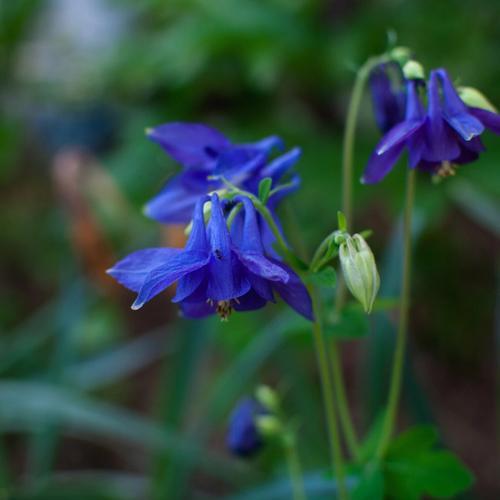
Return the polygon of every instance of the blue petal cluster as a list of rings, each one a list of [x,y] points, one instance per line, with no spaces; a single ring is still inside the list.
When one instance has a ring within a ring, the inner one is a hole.
[[[227,437],[227,446],[232,453],[239,456],[247,457],[256,453],[262,447],[262,441],[255,423],[256,417],[267,414],[266,409],[253,398],[248,397],[243,399],[237,404],[230,417],[229,427]]]
[[[280,139],[273,136],[248,145],[233,145],[219,132],[203,125],[174,123],[158,127],[149,133],[150,137],[161,145],[169,154],[183,165],[184,171],[171,181],[147,206],[148,214],[162,222],[192,222],[190,235],[184,248],[153,248],[136,251],[117,263],[107,272],[124,286],[138,294],[131,308],[137,309],[174,283],[178,285],[172,302],[178,303],[184,317],[199,318],[216,313],[225,321],[234,310],[243,311],[259,309],[279,296],[300,314],[309,319],[313,318],[311,300],[306,288],[296,273],[278,257],[271,247],[275,236],[248,196],[238,196],[232,199],[221,199],[216,190],[222,188],[221,184],[212,180],[210,176],[222,174],[247,192],[258,192],[259,181],[269,176],[275,185],[298,159],[299,149],[294,149],[270,161],[269,156],[271,149],[282,145]],[[290,174],[291,182],[270,196],[267,206],[274,218],[273,209],[282,197],[298,186],[298,175]],[[228,218],[231,213],[231,223],[229,227]]]
[[[221,133],[215,129],[202,124],[188,123],[168,123],[147,131],[148,137],[161,146],[163,150],[183,167],[182,172],[172,178],[157,195],[147,203],[144,210],[146,215],[159,222],[183,224],[189,222],[193,210],[199,196],[223,187],[221,181],[211,179],[212,176],[223,176],[234,184],[252,193],[257,193],[259,183],[263,178],[270,177],[275,185],[283,179],[300,157],[301,153],[300,148],[294,148],[268,162],[270,155],[275,149],[283,150],[284,144],[279,137],[271,136],[251,144],[233,144]],[[300,180],[298,174],[290,174],[286,188],[269,199],[269,206],[274,209],[282,197],[299,188]]]
[[[408,163],[410,168],[417,168],[441,176],[453,175],[457,165],[462,165],[475,161],[484,149],[480,137],[486,128],[498,134],[500,133],[500,115],[483,109],[468,107],[459,96],[446,70],[438,69],[431,72],[427,85],[421,80],[406,80],[405,109],[404,118],[397,122],[398,110],[394,103],[399,100],[399,95],[393,94],[392,105],[388,105],[392,91],[387,82],[380,76],[376,77],[375,83],[378,90],[373,95],[377,102],[375,108],[378,114],[377,121],[382,124],[396,123],[387,132],[376,147],[368,162],[362,179],[363,183],[376,183],[383,179],[394,166],[405,150],[408,152]],[[421,95],[426,89],[427,105],[426,110],[421,102]]]

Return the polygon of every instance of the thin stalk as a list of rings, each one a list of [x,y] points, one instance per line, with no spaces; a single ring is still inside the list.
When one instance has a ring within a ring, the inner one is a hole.
[[[292,485],[293,495],[293,500],[306,500],[306,496],[304,488],[302,470],[299,457],[295,435],[291,435],[288,439],[285,440],[284,445],[290,477]]]
[[[386,451],[392,435],[398,407],[401,390],[403,369],[408,325],[410,298],[411,264],[411,243],[412,213],[415,194],[415,169],[409,169],[407,176],[406,196],[404,214],[403,239],[403,260],[401,290],[401,300],[400,313],[390,387],[387,409],[383,426],[381,437],[376,454],[378,458],[382,458]]]
[[[320,374],[326,420],[328,431],[329,445],[333,468],[333,472],[337,482],[338,488],[338,499],[343,500],[347,499],[347,492],[345,484],[344,467],[340,441],[339,431],[337,423],[335,405],[333,386],[330,372],[327,352],[322,325],[320,319],[320,311],[319,300],[316,292],[313,287],[309,287],[309,292],[312,299],[315,318],[313,325],[313,333]]]
[[[352,194],[355,140],[358,117],[364,90],[370,74],[373,68],[385,60],[386,56],[379,56],[368,59],[364,65],[358,71],[349,104],[343,143],[342,180],[342,211],[348,224],[352,224]],[[338,343],[333,339],[330,346],[330,358],[340,420],[350,454],[357,460],[359,453],[358,440],[350,412],[346,394]],[[338,316],[345,302],[346,290],[344,281],[339,279],[336,292],[335,309],[335,315]]]

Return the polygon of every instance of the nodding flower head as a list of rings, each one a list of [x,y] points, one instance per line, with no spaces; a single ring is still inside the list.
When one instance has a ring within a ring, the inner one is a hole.
[[[500,116],[493,112],[484,109],[469,107],[460,98],[444,68],[431,71],[427,87],[427,111],[423,107],[419,91],[425,87],[421,79],[406,79],[406,103],[405,118],[386,133],[375,149],[369,160],[362,179],[363,183],[376,183],[383,179],[396,163],[406,148],[408,152],[408,163],[410,168],[418,168],[440,176],[454,175],[456,166],[475,161],[484,148],[479,137],[487,127],[495,133],[500,133]]]
[[[235,220],[230,234],[222,205],[217,194],[203,196],[198,200],[194,212],[191,233],[184,249],[170,248],[155,248],[137,251],[117,263],[108,273],[123,285],[138,294],[132,308],[137,309],[172,284],[177,283],[177,289],[172,301],[180,305],[182,313],[188,317],[197,318],[216,313],[224,320],[228,319],[234,310],[241,311],[259,309],[270,301],[274,302],[274,292],[278,293],[291,307],[307,318],[312,319],[312,306],[307,290],[298,277],[289,267],[272,257],[266,257],[255,209],[250,199],[243,197],[237,199],[237,203],[242,203],[244,216],[239,223]],[[204,203],[211,201],[210,217],[207,224],[204,218]]]
[[[265,407],[253,398],[247,397],[238,402],[230,417],[229,427],[226,439],[227,446],[232,453],[239,456],[248,457],[253,455],[259,451],[263,444],[262,438],[257,423],[257,418],[269,414]]]
[[[256,194],[260,180],[270,176],[275,185],[289,174],[287,189],[280,191],[270,202],[275,204],[285,195],[298,188],[299,182],[298,174],[288,173],[300,157],[301,152],[299,148],[294,148],[270,161],[270,155],[274,149],[283,150],[284,146],[280,137],[270,136],[254,143],[242,144],[233,144],[222,133],[215,129],[202,124],[177,122],[164,124],[147,131],[148,137],[161,146],[163,150],[183,167],[183,171],[169,180],[163,189],[145,205],[144,212],[149,217],[162,223],[189,223],[193,209],[199,197],[224,187],[220,180],[214,180],[214,176],[224,176],[233,183]]]

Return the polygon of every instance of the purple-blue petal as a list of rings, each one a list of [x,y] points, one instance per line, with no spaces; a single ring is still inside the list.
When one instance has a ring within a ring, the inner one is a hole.
[[[313,321],[314,317],[311,298],[305,286],[298,275],[286,265],[278,261],[273,259],[274,263],[279,266],[289,275],[289,279],[287,283],[278,282],[278,281],[272,283],[273,288],[290,307],[307,319]]]
[[[400,157],[406,144],[403,142],[393,147],[384,154],[380,155],[375,152],[373,152],[366,166],[361,182],[365,184],[371,184],[376,183],[383,179],[392,169]]]
[[[445,69],[440,69],[435,71],[440,76],[443,93],[444,103],[443,107],[444,117],[451,127],[466,141],[468,141],[484,132],[484,127],[480,120],[479,120],[469,113],[467,107],[459,96],[450,79]]]
[[[404,95],[393,88],[393,84],[387,70],[392,66],[397,71],[400,66],[394,65],[381,64],[374,69],[370,74],[369,81],[369,85],[372,101],[372,105],[374,112],[377,125],[384,134],[401,121],[404,117]]]
[[[500,115],[491,111],[479,108],[471,107],[469,109],[472,114],[481,121],[484,126],[496,134],[500,134]]]
[[[214,306],[205,301],[200,302],[192,302],[194,303],[182,302],[180,305],[181,311],[183,316],[190,318],[197,319],[205,317],[215,313],[215,309]]]
[[[210,255],[202,251],[187,251],[185,250],[175,255],[161,266],[153,269],[147,274],[135,300],[132,306],[133,309],[138,309],[159,293],[184,276],[189,273],[197,270],[206,265],[210,259]]]
[[[157,143],[174,159],[184,166],[188,168],[210,166],[219,152],[230,145],[228,139],[221,133],[215,129],[202,124],[192,123],[174,122],[158,126],[147,133],[148,137],[153,141]]]
[[[144,213],[150,218],[162,223],[179,224],[187,223],[191,218],[192,212],[198,199],[207,192],[210,184],[206,181],[203,183],[186,183],[186,174],[179,174],[167,183],[165,187],[154,197],[148,201],[144,208]]]
[[[403,121],[390,130],[380,141],[375,150],[376,154],[383,155],[392,149],[401,145],[423,126],[425,120],[417,120],[415,121]]]
[[[302,153],[300,148],[296,147],[276,158],[263,168],[260,173],[261,178],[269,177],[273,179],[273,184],[278,182],[283,176],[300,158]]]
[[[233,304],[233,308],[238,311],[251,311],[263,308],[267,304],[267,300],[263,298],[252,289],[245,294],[237,299]]]
[[[139,292],[146,278],[153,269],[158,268],[162,266],[171,259],[181,253],[182,249],[170,248],[151,248],[134,252],[130,254],[110,268],[107,272],[110,275],[121,284],[132,291]]]

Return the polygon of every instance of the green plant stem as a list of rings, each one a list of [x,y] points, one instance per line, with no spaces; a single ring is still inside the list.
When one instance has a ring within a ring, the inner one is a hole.
[[[368,59],[358,71],[349,104],[343,143],[342,180],[342,211],[348,224],[352,224],[352,195],[355,137],[357,121],[364,90],[370,73],[375,66],[386,60],[386,56],[379,56]],[[359,453],[358,440],[350,412],[346,394],[338,343],[333,339],[330,346],[330,356],[332,368],[332,373],[340,420],[350,454],[357,460]],[[346,292],[344,281],[339,278],[337,286],[335,305],[335,317],[339,315],[345,302]]]
[[[284,443],[285,452],[293,491],[293,500],[306,500],[302,474],[302,470],[299,457],[295,435],[291,435]]]
[[[334,390],[331,377],[326,346],[322,327],[319,301],[316,291],[313,287],[309,287],[309,292],[312,299],[315,318],[313,325],[313,333],[320,374],[329,442],[330,451],[334,475],[336,479],[338,487],[338,499],[343,500],[347,499],[347,493],[345,485],[344,468],[339,432],[337,423],[335,407]]]
[[[399,322],[396,343],[387,408],[380,441],[377,450],[376,455],[379,459],[383,457],[387,449],[392,435],[397,412],[402,382],[402,375],[404,362],[406,341],[407,336],[410,300],[411,262],[411,251],[412,243],[411,239],[412,219],[412,215],[415,193],[415,169],[409,169],[407,176],[406,196],[404,213],[403,234],[403,260],[401,290],[401,301]]]

